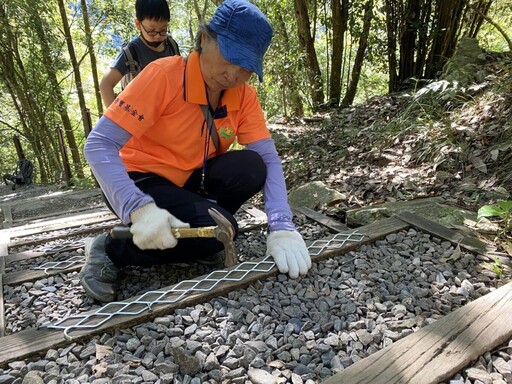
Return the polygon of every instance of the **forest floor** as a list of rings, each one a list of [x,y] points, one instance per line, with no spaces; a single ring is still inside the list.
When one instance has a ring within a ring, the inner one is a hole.
[[[403,201],[442,195],[447,204],[475,212],[484,205],[495,205],[500,199],[512,203],[512,52],[504,54],[487,54],[485,63],[472,67],[474,78],[469,86],[439,81],[412,92],[403,92],[373,98],[364,103],[345,109],[320,113],[308,119],[309,123],[297,124],[292,129],[289,125],[273,126],[279,151],[283,159],[288,187],[296,187],[313,180],[321,181],[343,194],[346,198],[336,205],[316,208],[344,223],[346,210],[388,202]],[[504,248],[512,256],[512,225],[504,234],[490,233],[486,237]],[[503,218],[491,217],[491,221],[503,229]]]
[[[479,79],[465,87],[439,82],[413,92],[403,92],[374,98],[364,103],[345,109],[327,110],[300,121],[270,124],[283,165],[289,190],[311,181],[321,181],[345,196],[332,206],[316,206],[316,210],[345,223],[347,210],[389,202],[407,201],[436,196],[443,196],[446,204],[475,212],[484,205],[495,204],[500,200],[512,202],[512,54],[488,55],[487,62],[474,69]],[[85,189],[66,185],[43,185],[35,183],[12,190],[11,185],[0,185],[0,229],[3,222],[4,209],[9,206],[14,225],[22,225],[34,219],[92,208],[106,208],[98,188]],[[171,285],[169,280],[203,274],[194,269],[178,269],[171,267],[164,274],[158,266],[158,272],[129,269],[118,298],[122,300],[148,290],[147,281],[157,288]],[[81,310],[92,304],[77,284],[64,291],[70,308],[58,301],[58,310],[47,300],[42,307],[54,318],[62,311],[76,311],[76,300],[82,300]],[[242,259],[263,254],[266,235],[262,227],[260,232],[250,233],[237,239],[244,245]],[[27,317],[21,310],[26,310],[35,321],[48,318],[42,312],[32,313],[32,308],[8,304],[17,298],[15,289],[6,288],[4,292],[9,308],[6,319],[18,316],[24,321]],[[510,232],[478,234],[485,240],[494,244],[499,253],[512,256],[512,236]],[[312,274],[300,280],[301,287],[316,287],[321,280],[328,281],[329,290],[344,286],[344,273],[336,275],[340,282],[332,283],[331,276]],[[481,283],[490,271],[471,270],[467,268],[460,273],[474,273],[471,281]],[[489,367],[498,355],[486,353],[489,359],[480,358],[474,367]],[[510,273],[496,273],[492,283],[498,286],[510,280]],[[394,266],[379,262],[374,265],[384,277]],[[415,288],[424,283],[415,281],[415,274],[404,273],[402,283],[407,280]],[[237,296],[240,302],[251,303],[256,293],[251,292],[246,296]],[[278,280],[276,282],[289,291],[295,280]],[[338,271],[340,266],[331,259],[328,269],[319,266],[319,270]],[[78,281],[75,271],[66,281]],[[500,347],[497,352],[502,358],[506,349]],[[256,205],[261,204],[261,195],[254,199]],[[403,258],[405,267],[414,260]],[[369,254],[377,255],[382,244]],[[315,313],[330,312],[324,309],[314,309]],[[466,370],[455,377],[468,377]],[[356,254],[364,261],[366,252]],[[141,273],[148,273],[151,278],[141,278]],[[496,218],[490,218],[496,224],[504,223]],[[322,238],[316,231],[311,237]],[[80,370],[89,363],[84,360]],[[319,340],[327,335],[319,333]],[[449,298],[457,297],[447,292]],[[275,290],[269,285],[268,292]],[[246,329],[253,327],[244,323]]]
[[[486,62],[475,69],[476,81],[465,87],[439,82],[413,92],[403,92],[373,98],[364,103],[345,109],[327,110],[301,121],[269,124],[281,155],[289,189],[310,181],[321,181],[342,193],[346,198],[336,205],[316,208],[342,222],[348,209],[388,202],[402,201],[434,196],[444,196],[450,205],[476,212],[484,204],[495,204],[497,200],[511,200],[512,182],[512,53],[504,54],[488,54]],[[104,204],[98,189],[80,190],[61,185],[33,185],[19,186],[13,191],[10,186],[0,185],[0,205],[4,203],[17,204],[16,218],[42,216],[52,212]]]

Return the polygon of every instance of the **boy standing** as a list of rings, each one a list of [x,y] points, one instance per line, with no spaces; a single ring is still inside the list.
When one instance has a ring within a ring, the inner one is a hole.
[[[131,62],[133,57],[140,71],[152,61],[161,58],[180,54],[177,44],[168,33],[168,26],[170,19],[170,11],[166,0],[136,0],[135,6],[136,14],[135,25],[140,35],[129,42],[119,53],[113,62],[109,70],[103,77],[100,83],[100,91],[104,105],[107,109],[115,98],[114,87],[122,80],[124,76],[130,73],[130,66],[127,64]]]

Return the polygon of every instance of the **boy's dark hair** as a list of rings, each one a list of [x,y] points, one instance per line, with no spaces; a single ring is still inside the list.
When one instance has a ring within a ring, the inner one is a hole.
[[[143,21],[145,19],[153,19],[158,21],[162,20],[166,21],[170,21],[170,12],[167,0],[136,0],[135,7],[136,17],[139,21]]]

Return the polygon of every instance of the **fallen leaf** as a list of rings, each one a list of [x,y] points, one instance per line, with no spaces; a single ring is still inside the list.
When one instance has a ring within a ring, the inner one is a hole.
[[[470,161],[472,162],[473,166],[481,172],[483,173],[487,173],[487,167],[485,163],[481,158],[477,157],[470,157]]]
[[[440,262],[445,263],[449,261],[454,261],[458,260],[461,256],[462,253],[459,245],[458,243],[452,254],[448,257],[443,257],[439,259]]]
[[[504,250],[508,253],[509,256],[512,256],[512,242],[508,241],[503,241],[500,245],[502,246]]]
[[[459,259],[460,258],[462,253],[461,252],[460,246],[458,243],[454,251],[450,257],[450,259],[455,261]]]

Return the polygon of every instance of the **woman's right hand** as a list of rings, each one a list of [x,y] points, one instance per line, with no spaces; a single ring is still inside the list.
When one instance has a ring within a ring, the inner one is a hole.
[[[190,225],[181,221],[171,214],[166,210],[157,207],[155,203],[151,203],[134,210],[130,215],[132,223],[130,230],[133,236],[133,242],[140,250],[151,249],[163,249],[174,248],[177,244],[177,240],[171,231],[172,228],[183,227],[190,227]]]

